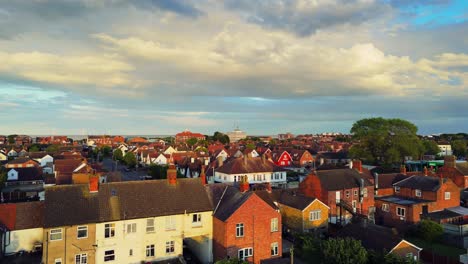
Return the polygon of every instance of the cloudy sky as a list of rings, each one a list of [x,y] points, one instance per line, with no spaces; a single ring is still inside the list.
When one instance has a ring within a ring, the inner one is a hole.
[[[331,131],[348,132],[354,121],[362,118],[379,116],[404,118],[415,123],[423,134],[446,132],[468,132],[468,2],[464,0],[201,0],[193,1],[165,0],[0,0],[0,134],[20,133],[35,134],[171,134],[185,129],[210,134],[217,130],[228,131],[238,126],[249,134],[314,133]]]

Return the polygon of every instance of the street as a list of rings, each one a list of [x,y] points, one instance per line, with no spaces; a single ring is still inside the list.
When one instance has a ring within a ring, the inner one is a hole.
[[[110,172],[117,171],[121,173],[122,177],[122,181],[130,181],[141,180],[142,177],[147,176],[147,168],[142,167],[134,168],[129,171],[127,171],[127,167],[119,162],[118,161],[117,166],[115,169],[116,163],[116,162],[109,158],[105,158],[102,163],[103,164],[103,168],[107,169]]]

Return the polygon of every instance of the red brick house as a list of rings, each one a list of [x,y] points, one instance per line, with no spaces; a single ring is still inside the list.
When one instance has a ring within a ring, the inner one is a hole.
[[[182,133],[177,133],[175,137],[175,143],[184,143],[188,140],[192,138],[196,138],[198,140],[205,140],[205,136],[199,133],[193,133],[187,130],[188,131],[180,132]]]
[[[294,149],[290,151],[290,156],[291,154],[293,164],[296,166],[298,166],[303,167],[313,163],[315,160],[310,152],[306,150],[300,150]]]
[[[351,219],[353,215],[359,215],[373,219],[373,215],[375,211],[374,202],[374,185],[371,179],[372,177],[368,170],[363,170],[360,162],[356,161],[353,169],[348,168],[344,169],[322,170],[315,171],[308,175],[305,180],[299,184],[299,189],[301,193],[307,196],[317,198],[330,207],[329,214],[330,223],[347,223]]]
[[[293,161],[291,155],[286,151],[273,151],[268,155],[271,155],[271,158],[274,163],[278,166],[291,166]]]
[[[248,182],[246,187],[241,184],[240,189],[232,186],[221,184],[208,185],[207,190],[211,199],[214,209],[213,216],[213,253],[215,261],[227,258],[239,258],[257,264],[263,260],[281,257],[282,253],[281,215],[277,206],[271,201],[266,201],[258,196],[255,192],[248,190]]]
[[[445,164],[437,170],[437,174],[442,177],[446,178],[450,178],[458,187],[463,189],[468,188],[468,162],[457,163],[456,161],[456,157],[454,156],[446,156],[445,159]]]
[[[447,208],[458,206],[460,203],[460,192],[458,188],[451,179],[420,175],[414,175],[393,184],[393,195],[375,197],[375,205],[377,209],[376,216],[376,222],[380,224],[397,227],[403,227],[409,223],[413,224],[420,221],[421,214],[426,214],[431,212],[443,210]]]

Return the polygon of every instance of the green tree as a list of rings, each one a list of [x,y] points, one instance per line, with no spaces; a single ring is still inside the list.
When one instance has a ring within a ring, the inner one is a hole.
[[[59,151],[60,149],[60,145],[54,144],[53,145],[49,145],[46,149],[46,152],[51,153],[55,153]]]
[[[136,166],[137,162],[136,156],[132,153],[131,152],[127,152],[123,158],[123,162],[130,168],[132,168]]]
[[[218,141],[222,143],[223,144],[229,144],[230,140],[228,136],[225,134],[218,131],[216,131],[213,135],[213,137],[211,137],[213,141]]]
[[[462,157],[466,156],[467,152],[467,142],[464,140],[459,139],[457,140],[452,141],[451,147],[452,147],[453,154],[458,157]]]
[[[108,157],[110,156],[112,152],[112,148],[109,146],[103,146],[101,149],[101,153],[102,153],[104,157]]]
[[[189,146],[193,149],[193,147],[196,143],[197,145],[198,139],[194,138],[191,138],[186,141],[186,142],[188,145]]]
[[[122,161],[123,157],[123,153],[121,149],[116,149],[113,153],[113,160],[115,160]]]
[[[386,252],[376,252],[372,250],[371,250],[369,251],[368,252],[368,260],[367,264],[415,264],[420,263],[411,258],[403,257],[390,253]]]
[[[148,175],[152,177],[152,179],[166,179],[167,177],[167,171],[168,167],[166,166],[159,165],[155,164],[151,164],[148,168]]]
[[[19,135],[15,134],[11,134],[13,135],[9,135],[7,136],[8,140],[8,143],[11,144],[15,144],[15,138]]]
[[[249,149],[255,149],[256,148],[255,144],[251,143],[247,143],[249,144],[246,144],[246,148]]]
[[[431,140],[422,140],[423,152],[426,155],[437,155],[440,151],[440,149],[435,141]]]
[[[0,168],[0,191],[4,186],[5,181],[6,183],[7,177],[7,172],[2,165]]]
[[[295,237],[294,242],[294,251],[296,255],[305,260],[316,260],[321,258],[321,241],[312,234],[308,234],[304,233],[305,234],[298,234],[293,237]]]
[[[417,127],[413,124],[405,120],[397,119],[371,118],[359,120],[352,125],[351,132],[357,143],[352,146],[350,152],[351,157],[362,159],[367,162],[382,165],[387,165],[398,164],[403,161],[405,156],[419,157],[423,150],[421,142],[417,135]]]
[[[362,245],[360,241],[350,238],[339,238],[335,239],[330,239],[323,241],[321,246],[323,263],[328,264],[363,264],[367,262],[367,252]]]
[[[29,152],[36,152],[40,151],[40,145],[38,144],[32,144],[29,149]]]
[[[421,220],[417,228],[417,235],[424,240],[433,243],[437,241],[442,237],[443,231],[443,227],[439,224],[436,222],[429,220]]]

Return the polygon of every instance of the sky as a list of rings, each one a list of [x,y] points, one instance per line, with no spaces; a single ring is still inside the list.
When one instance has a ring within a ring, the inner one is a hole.
[[[107,134],[135,135],[161,135],[174,134],[186,129],[207,134],[217,131],[227,132],[237,127],[250,134],[348,132],[355,121],[371,117],[402,118],[417,124],[420,134],[468,132],[468,1],[460,0],[162,0],[0,0],[0,134],[62,135]]]

